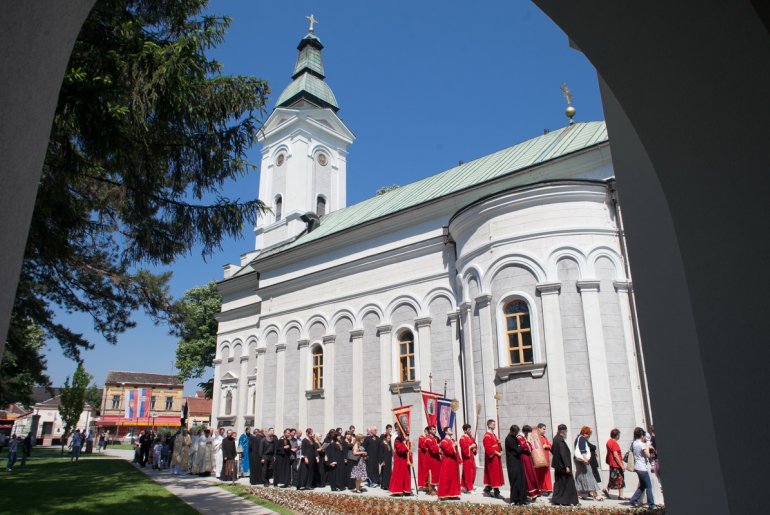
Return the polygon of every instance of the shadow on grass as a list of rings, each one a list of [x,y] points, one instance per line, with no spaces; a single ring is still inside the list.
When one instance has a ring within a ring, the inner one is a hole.
[[[33,458],[25,467],[0,473],[0,489],[3,493],[3,499],[0,505],[0,513],[29,514],[100,514],[117,513],[124,515],[155,513],[172,514],[192,514],[197,512],[123,460],[107,458],[81,461],[72,463],[66,458],[49,456]]]

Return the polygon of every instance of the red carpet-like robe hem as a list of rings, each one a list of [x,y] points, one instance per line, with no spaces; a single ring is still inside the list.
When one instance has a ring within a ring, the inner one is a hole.
[[[389,491],[393,494],[411,493],[411,485],[410,468],[408,462],[409,449],[405,443],[397,439],[394,443],[393,467],[389,485]]]
[[[465,434],[460,439],[460,445],[462,461],[462,475],[461,486],[467,491],[471,491],[474,487],[477,472],[475,458],[477,451],[475,439]]]
[[[460,497],[460,480],[459,467],[461,459],[456,451],[455,442],[446,437],[441,441],[440,448],[443,454],[438,484],[438,499]]]

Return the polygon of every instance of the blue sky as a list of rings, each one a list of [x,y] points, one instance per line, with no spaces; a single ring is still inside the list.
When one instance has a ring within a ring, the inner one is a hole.
[[[528,0],[477,2],[449,0],[395,1],[386,6],[379,2],[327,1],[258,2],[251,0],[211,0],[209,12],[234,18],[224,43],[210,53],[224,65],[224,73],[256,76],[268,81],[273,92],[267,111],[290,80],[300,39],[307,33],[306,15],[313,13],[318,21],[315,32],[325,46],[323,53],[326,78],[340,105],[339,115],[358,138],[349,149],[347,180],[349,205],[371,197],[379,187],[392,184],[406,184],[509,146],[565,125],[565,102],[558,87],[566,81],[575,96],[576,121],[603,120],[595,70],[583,55],[568,46],[567,36]],[[141,313],[136,313],[137,327],[122,336],[117,346],[110,345],[96,334],[88,317],[77,315],[63,316],[62,320],[89,338],[97,348],[83,353],[86,368],[101,385],[109,369],[172,374],[176,341],[163,326],[157,327]],[[224,241],[222,251],[203,260],[199,251],[180,258],[173,266],[172,293],[178,297],[191,287],[222,278],[222,265],[238,261],[239,255],[254,248],[252,227],[246,227],[242,239]],[[48,345],[48,372],[57,387],[75,370],[75,363],[63,357],[57,342]],[[251,199],[258,195],[258,176],[256,172],[227,185],[223,193],[230,198]],[[248,154],[254,164],[260,163],[258,146]],[[198,380],[187,381],[186,392],[192,394]]]

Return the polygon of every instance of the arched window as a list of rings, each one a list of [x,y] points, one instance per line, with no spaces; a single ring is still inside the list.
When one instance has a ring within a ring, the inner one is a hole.
[[[277,222],[281,220],[282,214],[282,195],[277,195],[275,201],[275,221]]]
[[[317,216],[321,217],[325,215],[326,207],[326,201],[324,197],[320,195],[317,196],[316,212]]]
[[[399,378],[400,382],[408,382],[415,381],[415,356],[414,337],[411,331],[403,331],[399,336]]]
[[[323,389],[323,348],[319,345],[313,346],[312,355],[312,390],[319,390]]]
[[[225,398],[225,415],[231,415],[232,413],[232,403],[233,401],[232,396],[232,392],[228,391]]]
[[[533,363],[533,356],[532,333],[529,308],[526,302],[520,299],[516,299],[506,303],[503,309],[503,314],[505,321],[505,335],[508,347],[509,365],[515,365],[529,363]]]

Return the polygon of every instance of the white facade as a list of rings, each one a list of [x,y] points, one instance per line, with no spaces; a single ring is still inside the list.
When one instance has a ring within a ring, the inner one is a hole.
[[[460,401],[458,426],[474,422],[476,406],[481,405],[480,420],[496,417],[495,393],[500,392],[499,425],[547,423],[551,436],[559,423],[566,423],[574,435],[582,425],[592,426],[602,456],[611,428],[619,428],[628,443],[634,427],[646,422],[632,314],[630,279],[623,254],[615,206],[607,180],[613,175],[607,138],[579,150],[486,179],[403,208],[392,208],[381,216],[314,239],[301,234],[308,227],[296,217],[286,221],[287,232],[279,232],[276,221],[257,228],[257,248],[238,265],[227,266],[225,280],[218,284],[224,300],[220,316],[215,371],[213,422],[243,431],[244,426],[313,428],[317,432],[353,424],[359,428],[392,424],[391,408],[398,406],[397,384],[404,404],[413,405],[413,425],[424,427],[419,389],[430,389]],[[294,214],[312,207],[314,195],[328,191],[331,210],[344,209],[345,158],[352,136],[330,108],[275,109],[265,132],[260,197],[265,201],[279,191],[298,191],[285,199]],[[528,310],[532,348],[523,363],[511,363],[504,308],[515,299],[524,302]],[[414,381],[402,381],[399,342],[409,334],[414,344]],[[318,186],[315,152],[328,152],[330,166],[338,166],[329,190]],[[323,352],[323,388],[313,388],[313,353]],[[284,171],[277,171],[277,152],[286,152]],[[269,249],[300,234],[299,244]],[[569,127],[558,138],[581,129]],[[471,164],[468,173],[484,172]],[[315,123],[325,115],[328,124]]]

